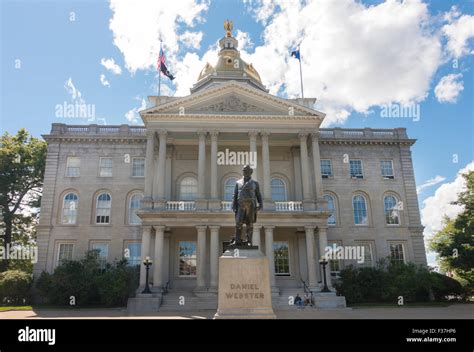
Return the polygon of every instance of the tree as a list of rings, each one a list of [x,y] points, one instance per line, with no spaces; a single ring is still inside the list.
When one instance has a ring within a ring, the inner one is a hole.
[[[443,229],[436,233],[430,242],[430,248],[438,253],[441,269],[453,272],[455,276],[466,282],[469,288],[474,288],[474,171],[471,171],[463,176],[466,181],[466,190],[458,194],[458,200],[452,204],[462,205],[464,209],[455,219],[450,219],[446,217]]]
[[[7,131],[0,139],[0,201],[1,215],[3,219],[2,230],[3,234],[0,238],[0,243],[4,248],[8,245],[23,245],[31,243],[34,236],[34,227],[38,218],[46,159],[47,142],[33,137],[24,129],[20,129],[16,135],[10,135]],[[4,271],[13,264],[6,260],[0,260],[0,271]]]

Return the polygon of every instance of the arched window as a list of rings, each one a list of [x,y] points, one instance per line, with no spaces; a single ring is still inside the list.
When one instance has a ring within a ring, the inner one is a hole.
[[[399,223],[399,208],[397,205],[397,200],[394,196],[390,195],[384,197],[384,210],[386,222],[386,224],[393,225],[398,225]]]
[[[323,197],[327,202],[327,206],[328,210],[331,214],[327,220],[327,224],[330,225],[335,225],[336,223],[335,206],[335,202],[333,196],[329,195],[324,195]]]
[[[273,201],[286,201],[287,199],[286,185],[285,183],[282,179],[278,178],[275,178],[271,179],[271,192]]]
[[[139,193],[135,193],[130,197],[129,204],[129,211],[128,216],[129,214],[129,224],[134,225],[140,224],[141,223],[141,219],[136,215],[136,213],[140,208],[140,203],[143,198],[143,194]]]
[[[73,193],[68,193],[64,196],[63,200],[62,217],[62,224],[76,224],[77,214],[77,204],[78,198],[77,194]]]
[[[102,193],[97,196],[96,209],[96,223],[99,224],[109,224],[110,222],[111,204],[111,198],[110,194],[106,193]]]
[[[353,203],[354,221],[356,225],[366,225],[368,224],[367,211],[367,206],[365,197],[361,195],[355,195],[353,198]]]
[[[188,201],[195,200],[197,196],[197,179],[193,177],[186,177],[181,180],[180,184],[180,188],[179,192],[180,196],[180,200]]]
[[[232,201],[235,188],[235,185],[237,181],[237,178],[235,177],[231,177],[227,178],[224,184],[224,201]]]

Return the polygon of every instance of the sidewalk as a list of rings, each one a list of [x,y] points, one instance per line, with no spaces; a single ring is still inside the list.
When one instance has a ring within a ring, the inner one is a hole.
[[[326,310],[316,310],[309,307],[303,310],[293,310],[275,311],[278,319],[474,319],[474,304],[457,304],[446,307],[415,307],[411,308],[395,307],[362,308]],[[191,312],[157,312],[153,314],[132,316],[123,308],[114,308],[110,309],[67,309],[63,310],[43,309],[37,309],[26,311],[12,311],[0,312],[0,319],[212,319],[215,313],[215,310],[207,310]]]

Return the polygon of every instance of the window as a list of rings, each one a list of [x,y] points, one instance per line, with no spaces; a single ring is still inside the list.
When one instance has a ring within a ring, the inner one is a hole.
[[[226,179],[224,186],[224,201],[232,201],[235,188],[235,185],[237,181],[237,178],[233,177],[230,177]]]
[[[275,241],[274,244],[274,251],[275,271],[275,275],[280,276],[290,276],[289,259],[289,245],[287,241]]]
[[[340,271],[342,270],[343,262],[341,259],[328,259],[329,264],[330,274],[332,278],[337,279],[340,277]],[[328,246],[332,247],[332,253],[331,251],[332,256],[337,256],[342,247],[342,242],[328,242]],[[335,248],[336,250],[333,249]]]
[[[186,177],[181,180],[180,185],[180,200],[189,201],[195,200],[197,196],[197,179],[193,177]]]
[[[397,263],[404,263],[405,261],[404,251],[404,247],[402,243],[391,243],[390,246],[390,257],[392,262]]]
[[[361,263],[357,263],[361,266],[368,267],[372,267],[373,265],[373,259],[372,244],[370,243],[359,243],[358,246],[363,247],[364,253],[363,262]]]
[[[351,178],[363,178],[363,171],[362,164],[362,160],[349,160],[350,166],[350,174]]]
[[[196,274],[197,255],[196,252],[196,242],[187,242],[183,241],[179,243],[179,276],[195,276]]]
[[[102,193],[97,197],[96,208],[96,223],[99,224],[108,224],[110,223],[111,201],[111,196],[107,193]]]
[[[281,179],[277,178],[273,178],[271,181],[271,186],[272,200],[275,201],[286,201],[287,199],[286,190],[286,186],[285,182]]]
[[[132,177],[144,177],[145,175],[145,158],[133,158],[132,161]]]
[[[320,163],[321,167],[321,174],[323,178],[327,178],[332,176],[332,167],[331,160],[329,159],[321,159]]]
[[[99,176],[102,177],[112,177],[113,161],[113,159],[111,158],[100,157],[100,169]]]
[[[388,179],[393,179],[394,177],[393,168],[393,164],[392,160],[381,160],[381,173],[383,178]]]
[[[366,225],[368,224],[367,213],[367,209],[365,197],[361,195],[355,195],[353,198],[353,203],[354,221],[356,225]]]
[[[333,197],[329,195],[324,195],[323,197],[327,202],[327,206],[328,210],[331,214],[327,220],[327,224],[330,225],[334,225],[336,224],[335,207],[335,202]]]
[[[384,197],[384,210],[386,222],[386,224],[391,225],[398,225],[399,223],[399,215],[398,211],[399,211],[396,198],[393,196],[389,195]]]
[[[73,249],[74,245],[71,243],[61,243],[59,244],[58,255],[58,262],[57,264],[59,265],[66,261],[74,259],[73,258]]]
[[[78,198],[76,194],[74,193],[69,193],[64,196],[63,202],[62,217],[62,224],[67,224],[69,225],[76,224],[77,214],[77,204]]]
[[[136,212],[140,209],[140,205],[142,198],[143,200],[143,195],[138,193],[137,194],[133,194],[130,198],[129,203],[129,224],[133,225],[137,225],[141,224],[141,220],[136,214]]]
[[[94,242],[96,243],[92,243],[91,249],[94,250],[98,251],[100,267],[104,268],[107,262],[108,252],[108,247],[109,247],[108,243],[104,242]]]
[[[130,242],[126,244],[126,248],[124,252],[124,256],[127,260],[128,265],[131,266],[140,266],[141,264],[141,243],[137,242]]]
[[[66,176],[67,177],[79,177],[80,175],[80,158],[78,157],[74,157],[70,156],[72,157],[67,157]]]

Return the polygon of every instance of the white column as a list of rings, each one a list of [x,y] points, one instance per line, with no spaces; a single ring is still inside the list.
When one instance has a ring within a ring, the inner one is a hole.
[[[207,226],[203,225],[196,226],[197,232],[197,286],[194,291],[206,291],[205,278],[205,269],[206,247],[206,232]]]
[[[258,132],[256,131],[251,131],[247,134],[249,135],[250,143],[249,149],[251,154],[254,161],[257,162],[255,169],[253,171],[252,178],[257,181],[258,179],[257,174],[258,176],[258,172],[257,170],[258,166],[257,155],[257,138]],[[250,159],[249,162],[250,164]]]
[[[217,292],[218,284],[218,260],[220,252],[219,233],[220,226],[209,226],[210,230],[210,234],[211,238],[210,239],[210,287],[208,291]]]
[[[217,199],[218,197],[218,192],[217,169],[217,164],[218,142],[218,131],[212,131],[211,133],[210,131],[211,139],[211,193],[211,199]]]
[[[153,263],[154,267],[153,283],[153,287],[158,289],[158,291],[161,291],[163,287],[163,275],[164,241],[164,236],[165,226],[154,226],[155,232],[155,244],[154,259]]]
[[[153,187],[154,171],[154,158],[155,136],[155,131],[148,131],[147,134],[146,157],[145,158],[145,191],[144,198],[151,200],[152,198]]]
[[[322,198],[323,196],[322,178],[321,173],[320,160],[319,137],[319,132],[315,132],[311,134],[312,140],[312,150],[314,170],[315,186],[315,196],[317,200]]]
[[[318,227],[319,241],[320,253],[320,257],[321,259],[325,257],[325,250],[327,246],[327,237],[326,228],[322,227]],[[326,276],[327,286],[330,287],[331,285],[331,278],[330,273],[329,262],[327,266],[326,264]],[[321,273],[321,279],[322,285],[324,284],[323,280],[323,273]],[[322,267],[321,270],[322,272]]]
[[[265,250],[269,263],[270,285],[272,289],[272,291],[276,288],[275,275],[274,251],[273,244],[274,243],[273,238],[273,234],[274,226],[266,226],[264,227],[265,231]]]
[[[315,289],[317,286],[316,270],[318,263],[316,262],[315,251],[315,243],[314,232],[315,226],[305,226],[306,240],[307,259],[308,275],[308,285],[311,289]]]
[[[261,132],[262,144],[262,151],[263,173],[263,196],[264,202],[272,202],[271,196],[270,175],[271,174],[270,167],[269,144],[269,132]]]
[[[143,265],[143,262],[147,256],[150,256],[150,250],[151,230],[151,226],[142,226],[142,231],[141,252],[140,274],[140,287],[144,287],[146,283],[146,272],[145,265]]]
[[[199,138],[198,157],[198,190],[197,199],[205,199],[205,175],[206,155],[205,151],[206,147],[206,136],[207,132],[201,130],[198,134]]]
[[[311,199],[311,194],[310,190],[308,158],[307,142],[308,132],[299,132],[298,136],[300,140],[301,170],[302,176],[303,196],[303,200],[307,200]]]
[[[261,227],[263,227],[259,225],[255,225],[253,226],[252,245],[259,247],[259,250],[262,250],[261,245]]]
[[[157,171],[158,175],[157,182],[157,193],[158,201],[163,201],[165,198],[165,178],[166,172],[165,174],[166,164],[166,146],[167,130],[158,130],[159,140],[159,149],[158,156]]]

